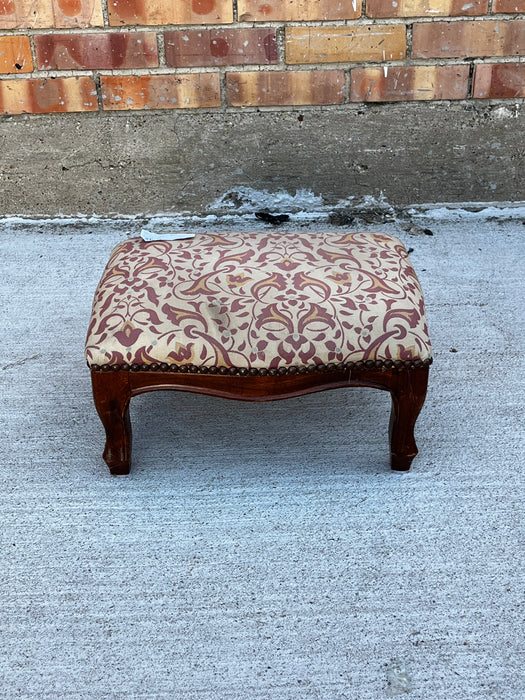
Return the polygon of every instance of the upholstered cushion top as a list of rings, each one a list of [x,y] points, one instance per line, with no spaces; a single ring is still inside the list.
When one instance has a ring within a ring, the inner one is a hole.
[[[203,367],[274,368],[368,361],[429,360],[432,354],[420,285],[402,243],[395,237],[377,233],[200,233],[190,240],[149,242],[132,238],[115,247],[96,292],[86,344],[86,357],[89,365],[149,365],[159,363]]]

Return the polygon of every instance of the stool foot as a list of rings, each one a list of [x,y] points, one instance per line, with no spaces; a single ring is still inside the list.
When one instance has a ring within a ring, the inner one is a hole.
[[[401,472],[406,472],[410,470],[411,464],[413,460],[416,455],[406,456],[401,456],[391,453],[391,467],[392,471]]]
[[[124,475],[129,474],[130,468],[132,436],[129,412],[130,391],[127,372],[110,373],[92,372],[93,393],[97,412],[103,424],[106,434],[106,441],[103,458],[109,468],[112,475]]]
[[[392,398],[392,409],[389,428],[391,459],[391,468],[395,471],[408,471],[414,458],[418,452],[414,436],[414,427],[425,400],[428,380],[428,368],[418,368],[411,370],[402,370],[396,375],[396,380],[390,390]]]
[[[131,450],[131,436],[128,436],[125,431],[119,426],[114,425],[110,428],[111,434],[106,431],[106,445],[102,456],[108,467],[111,474],[115,476],[130,474]]]

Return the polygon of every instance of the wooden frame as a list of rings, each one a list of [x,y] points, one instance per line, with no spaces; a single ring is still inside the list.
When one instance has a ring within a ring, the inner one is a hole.
[[[178,367],[165,365],[95,366],[91,368],[93,392],[96,408],[106,432],[106,443],[103,457],[113,475],[126,475],[130,470],[132,439],[129,406],[131,397],[147,392],[159,390],[190,391],[219,397],[249,401],[264,401],[284,399],[323,390],[356,386],[377,388],[391,392],[392,406],[389,432],[390,438],[391,468],[396,471],[408,471],[418,451],[414,437],[414,427],[426,396],[429,362],[372,362],[332,366],[318,366],[251,371],[233,368],[216,368]]]

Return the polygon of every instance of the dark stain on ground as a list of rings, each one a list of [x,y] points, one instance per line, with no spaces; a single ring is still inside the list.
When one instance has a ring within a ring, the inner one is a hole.
[[[431,229],[419,226],[405,210],[392,207],[379,208],[365,207],[361,206],[343,209],[338,209],[331,212],[328,217],[329,223],[335,226],[345,227],[352,226],[357,226],[363,223],[370,224],[376,224],[395,223],[410,235],[416,236],[421,235],[433,236],[434,234]]]
[[[285,222],[289,221],[290,217],[286,214],[273,214],[264,211],[255,212],[255,217],[260,220],[271,225],[276,226],[280,225]]]
[[[378,223],[392,223],[396,218],[395,213],[389,209],[380,209],[357,207],[354,208],[335,210],[330,213],[328,219],[330,224],[337,226],[348,226],[360,221],[373,224]]]

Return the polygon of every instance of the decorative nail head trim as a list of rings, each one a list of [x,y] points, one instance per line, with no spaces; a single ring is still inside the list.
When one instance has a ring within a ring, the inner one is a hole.
[[[287,367],[256,368],[216,366],[210,366],[182,365],[162,363],[123,364],[89,365],[92,372],[140,371],[176,373],[209,374],[218,374],[224,376],[280,376],[312,373],[340,372],[352,370],[373,369],[383,370],[388,369],[402,370],[407,369],[417,369],[423,367],[429,367],[433,362],[433,358],[423,360],[419,359],[411,360],[372,360],[342,363],[333,363],[314,365],[295,365]]]

